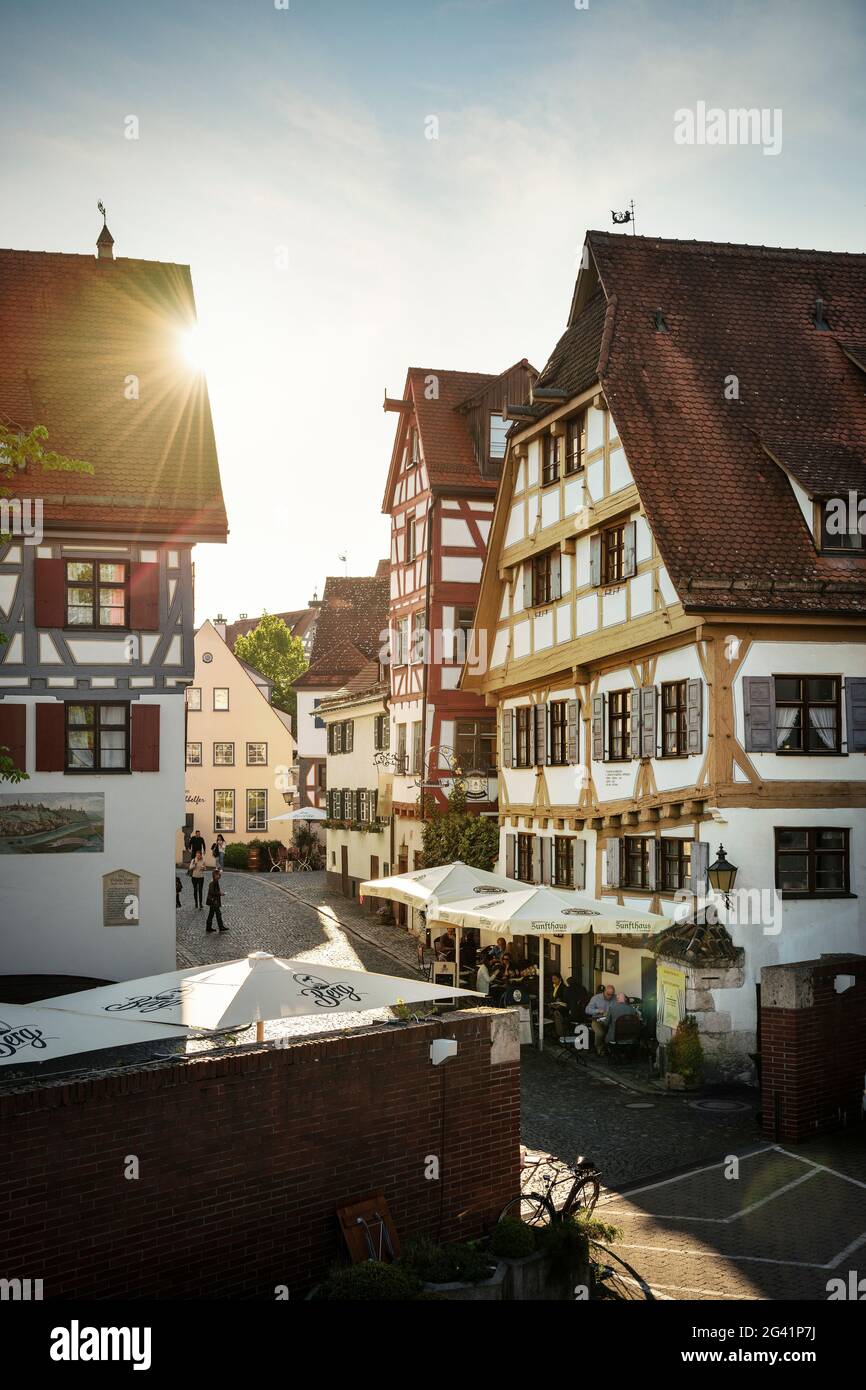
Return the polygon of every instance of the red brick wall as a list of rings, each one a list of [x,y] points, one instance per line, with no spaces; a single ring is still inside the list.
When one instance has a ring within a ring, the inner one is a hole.
[[[796,1141],[846,1124],[860,1122],[866,1060],[866,961],[863,956],[841,957],[811,964],[813,1002],[810,1008],[761,1008],[761,1052],[763,1128],[768,1135]],[[838,974],[854,974],[856,984],[839,996],[833,988]]]
[[[519,1059],[491,1066],[491,1012],[470,1011],[435,1023],[406,1025],[109,1077],[0,1097],[0,1277],[43,1278],[45,1297],[272,1297],[275,1284],[287,1284],[293,1296],[304,1291],[342,1251],[334,1207],[383,1190],[400,1236],[421,1231],[448,1239],[477,1236],[519,1186]],[[429,1057],[430,1042],[439,1035],[458,1038],[458,1055],[434,1068]],[[426,1180],[423,1172],[428,1154],[440,1158],[440,1181]],[[140,1160],[140,1178],[124,1178],[124,1161],[132,1153]]]

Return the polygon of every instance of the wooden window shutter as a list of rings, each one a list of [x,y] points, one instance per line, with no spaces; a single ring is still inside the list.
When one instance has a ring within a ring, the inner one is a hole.
[[[516,854],[516,850],[517,836],[513,834],[506,834],[505,839],[505,868],[506,876],[510,878],[515,878]]]
[[[387,712],[383,717],[382,727],[383,735],[383,749],[389,749],[390,745],[390,716]]]
[[[61,628],[66,625],[65,562],[60,559],[36,558],[34,569],[35,597],[35,627],[40,628]]]
[[[327,727],[327,752],[332,755],[334,751],[334,726],[330,724]]]
[[[744,746],[747,751],[757,751],[776,752],[776,740],[775,681],[773,677],[744,677],[743,681],[744,713]]]
[[[533,714],[534,722],[534,764],[543,765],[549,763],[549,751],[547,737],[547,722],[548,706],[542,702],[534,706]]]
[[[532,565],[530,561],[525,561],[523,565],[523,603],[525,609],[530,609],[533,603],[532,584]]]
[[[655,891],[658,885],[660,876],[659,870],[660,864],[661,844],[659,839],[653,838],[649,840],[648,865],[648,872],[647,883],[650,890]]]
[[[550,570],[551,598],[556,601],[562,597],[561,568],[561,553],[558,549],[551,553],[550,564]]]
[[[596,533],[590,537],[590,584],[594,587],[600,586],[601,582],[601,565],[602,541],[600,533]]]
[[[0,707],[0,749],[4,748],[8,749],[8,755],[16,769],[22,772],[26,772],[26,717],[27,707],[24,703],[16,704],[1,702]]]
[[[701,753],[703,746],[703,681],[699,679],[691,679],[687,681],[686,694],[687,732],[687,752],[692,753]]]
[[[326,802],[328,818],[333,820],[334,816],[334,794],[332,789],[328,789],[326,793]]]
[[[575,889],[581,891],[586,889],[586,839],[576,837],[572,842],[572,882]]]
[[[354,720],[349,720],[346,722],[345,751],[349,752],[353,751]]]
[[[375,822],[378,817],[378,789],[373,789],[368,792],[369,804],[369,812],[371,822]]]
[[[47,772],[65,772],[65,707],[61,702],[53,703],[37,703],[36,708],[36,727],[35,770]]]
[[[621,839],[612,838],[607,840],[604,851],[605,858],[604,873],[604,887],[620,887],[622,855],[621,851],[622,843]]]
[[[136,703],[131,706],[131,770],[137,772],[158,772],[160,767],[159,754],[160,732],[160,705],[147,705]]]
[[[633,688],[630,692],[630,753],[632,758],[641,758],[641,691],[637,688]]]
[[[597,695],[592,698],[592,759],[600,762],[604,760],[604,695]]]
[[[707,842],[692,841],[690,856],[690,871],[688,885],[689,891],[696,896],[706,896],[708,889],[709,846]]]
[[[160,626],[159,615],[159,564],[150,562],[137,562],[130,565],[129,604],[129,625],[132,630],[149,631],[158,631]]]
[[[636,531],[637,525],[636,521],[630,521],[625,524],[623,532],[623,576],[627,578],[635,575],[637,570],[636,553]]]
[[[578,763],[580,758],[579,741],[579,701],[572,700],[567,703],[567,757],[568,763],[573,765]]]
[[[532,845],[532,870],[531,881],[536,884],[540,884],[543,880],[542,875],[544,871],[544,839],[539,835],[534,835]]]
[[[641,710],[641,747],[640,756],[644,758],[651,758],[656,756],[657,748],[657,690],[655,685],[641,688],[640,694]]]
[[[548,838],[539,837],[538,842],[539,846],[540,868],[540,880],[542,884],[549,885],[551,881],[551,851],[554,843]]]
[[[513,710],[503,708],[501,718],[502,756],[503,767],[513,767],[513,730],[514,714]]]
[[[847,746],[849,753],[866,751],[866,677],[845,677],[847,725]]]

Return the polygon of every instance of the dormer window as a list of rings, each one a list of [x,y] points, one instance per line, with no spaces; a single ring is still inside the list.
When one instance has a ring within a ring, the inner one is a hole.
[[[829,551],[862,553],[864,549],[864,537],[860,529],[861,524],[866,525],[866,498],[858,502],[857,493],[850,493],[848,497],[827,499],[820,503],[821,517],[821,550]],[[860,512],[861,506],[863,510],[862,518]]]
[[[502,415],[493,413],[490,417],[489,448],[489,453],[491,460],[503,460],[506,450],[506,440],[509,424]]]

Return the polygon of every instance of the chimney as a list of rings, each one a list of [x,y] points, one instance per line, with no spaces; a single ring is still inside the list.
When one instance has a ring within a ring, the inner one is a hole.
[[[107,226],[106,217],[106,212],[103,204],[99,201],[98,210],[103,214],[103,227],[97,240],[97,255],[98,259],[114,259],[113,250],[114,240]]]
[[[216,617],[212,621],[212,625],[222,640],[226,642],[226,620],[222,614],[218,613]]]

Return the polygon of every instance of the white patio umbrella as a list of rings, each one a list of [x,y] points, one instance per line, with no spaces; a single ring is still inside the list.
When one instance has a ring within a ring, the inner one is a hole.
[[[321,808],[309,806],[295,809],[289,812],[274,816],[268,817],[269,822],[286,821],[292,822],[299,821],[320,821],[327,818],[327,812]]]
[[[584,934],[592,930],[610,933],[631,933],[663,930],[670,925],[669,919],[653,914],[638,912],[611,902],[594,900],[543,885],[534,886],[519,884],[520,892],[477,895],[472,898],[436,904],[436,918],[458,927],[473,927],[498,933],[504,936],[525,935],[546,936]],[[544,951],[539,951],[539,1048],[543,1048]]]
[[[161,1042],[177,1037],[189,1036],[190,1028],[174,1022],[145,1021],[116,1014],[99,1016],[48,1009],[41,1001],[33,1005],[19,1005],[0,1003],[0,1066],[50,1062],[59,1058],[89,1051],[120,1047],[143,1042]]]
[[[261,1040],[264,1020],[308,1015],[363,1012],[402,1001],[407,1004],[437,999],[471,997],[474,992],[374,973],[339,968],[301,960],[280,959],[267,952],[257,952],[219,966],[198,967],[120,983],[40,1001],[42,1010],[150,1020],[156,1017],[165,1022],[207,1029],[236,1028],[256,1020]]]

